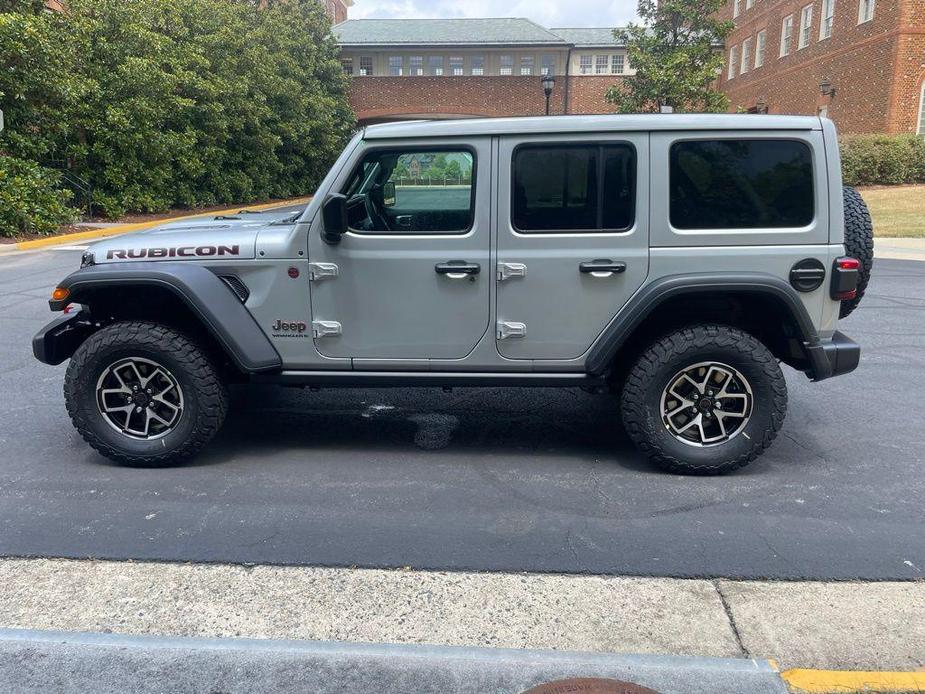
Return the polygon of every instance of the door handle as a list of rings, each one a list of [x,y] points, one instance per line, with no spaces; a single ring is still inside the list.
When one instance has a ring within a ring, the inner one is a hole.
[[[619,261],[615,262],[608,259],[595,259],[597,260],[580,263],[579,268],[580,272],[584,274],[590,274],[595,277],[604,278],[625,272],[627,267],[626,263]]]
[[[412,215],[399,215],[394,219],[399,227],[409,229],[412,225],[413,219]]]
[[[439,263],[435,265],[435,272],[448,278],[453,279],[462,279],[469,278],[474,279],[475,276],[479,274],[481,269],[479,264],[475,263],[469,263],[465,261],[450,261],[443,263]]]

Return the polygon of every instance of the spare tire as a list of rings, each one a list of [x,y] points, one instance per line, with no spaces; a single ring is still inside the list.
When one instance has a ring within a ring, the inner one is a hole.
[[[840,318],[844,318],[851,314],[858,305],[863,297],[871,275],[874,256],[874,242],[872,221],[866,204],[856,189],[847,186],[843,188],[844,212],[844,243],[847,255],[860,261],[859,276],[856,295],[853,299],[842,301],[840,309]]]

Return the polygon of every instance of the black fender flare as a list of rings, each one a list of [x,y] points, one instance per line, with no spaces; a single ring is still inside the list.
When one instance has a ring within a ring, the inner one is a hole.
[[[800,331],[808,359],[812,362],[814,371],[828,368],[828,362],[816,364],[813,347],[819,345],[819,336],[814,324],[796,290],[787,282],[773,275],[762,273],[698,273],[663,277],[645,286],[631,298],[598,338],[587,355],[586,370],[590,375],[602,375],[608,368],[625,342],[648,316],[667,300],[683,295],[695,295],[709,292],[734,294],[755,293],[771,296],[783,303]]]
[[[70,291],[66,299],[48,301],[52,311],[61,311],[69,304],[80,304],[94,292],[101,290],[111,291],[128,286],[150,286],[169,290],[187,307],[244,373],[260,373],[282,368],[281,357],[248,310],[223,280],[206,267],[198,264],[174,262],[138,262],[96,265],[83,268],[66,277],[57,287]]]

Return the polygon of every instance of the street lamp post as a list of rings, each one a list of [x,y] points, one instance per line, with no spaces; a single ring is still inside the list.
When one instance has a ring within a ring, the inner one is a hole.
[[[555,78],[550,74],[544,74],[542,78],[542,85],[545,97],[545,112],[547,116],[550,114],[550,100],[555,84]]]

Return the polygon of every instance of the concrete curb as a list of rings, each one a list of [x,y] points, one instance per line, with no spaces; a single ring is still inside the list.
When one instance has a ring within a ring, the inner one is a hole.
[[[571,652],[377,644],[230,639],[170,638],[38,631],[0,630],[0,691],[113,692],[262,691],[312,693],[375,692],[379,694],[517,694],[538,685],[573,677],[604,678],[641,685],[661,694],[785,694],[787,690],[772,662],[763,660],[600,654]]]
[[[0,254],[16,251],[34,250],[77,242],[88,241],[156,227],[166,223],[219,215],[233,214],[243,209],[259,211],[300,204],[307,203],[311,200],[311,196],[257,205],[239,205],[231,208],[175,217],[164,218],[147,222],[133,223],[67,234],[8,244],[0,245]]]

